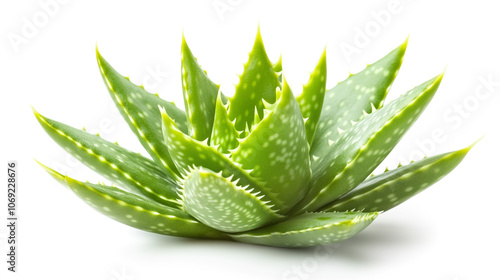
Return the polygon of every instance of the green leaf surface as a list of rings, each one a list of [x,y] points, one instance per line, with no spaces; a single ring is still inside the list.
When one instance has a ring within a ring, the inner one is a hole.
[[[326,85],[327,66],[326,63],[326,49],[325,49],[315,69],[311,74],[308,83],[303,87],[303,91],[301,95],[297,97],[297,101],[300,107],[303,117],[308,119],[305,124],[308,142],[311,146],[320,116],[324,100]]]
[[[236,87],[234,97],[230,99],[229,116],[231,120],[236,120],[235,127],[239,131],[243,131],[251,128],[255,118],[256,109],[260,119],[263,119],[264,105],[262,99],[269,103],[276,103],[276,88],[280,86],[278,79],[278,74],[275,73],[273,66],[268,57],[265,50],[259,28],[253,48],[249,55],[249,60],[244,66],[244,70],[239,83]]]
[[[61,184],[66,187],[68,187],[65,176],[58,172],[39,162],[35,160],[49,175]]]
[[[237,181],[231,181],[231,177],[226,179],[210,171],[201,169],[203,170],[194,170],[186,179],[184,186],[184,205],[187,212],[205,224],[214,228],[226,232],[241,232],[257,228],[265,225],[281,217],[271,209],[272,205],[261,200],[259,194],[255,192],[248,186],[239,185]]]
[[[186,114],[188,119],[190,134],[195,140],[204,140],[210,137],[214,118],[219,87],[209,79],[206,73],[198,63],[188,46],[183,35],[182,42],[182,66],[181,70],[182,76],[182,84],[185,108]]]
[[[296,100],[285,80],[283,87],[283,92],[277,105],[256,127],[248,137],[240,140],[240,145],[232,154],[232,159],[241,164],[244,169],[252,170],[250,175],[259,180],[268,193],[273,194],[269,197],[281,214],[285,213],[293,207],[305,194],[311,175],[306,132],[301,112]]]
[[[176,182],[165,175],[165,173],[152,161],[140,155],[105,140],[100,137],[47,118],[39,114],[35,111],[35,115],[41,125],[51,138],[69,153],[93,170],[97,172],[109,180],[124,187],[128,187],[129,190],[140,193],[154,200],[166,205],[178,207],[179,205],[178,201],[179,197],[176,190],[178,186]]]
[[[241,242],[271,246],[284,247],[307,247],[325,244],[329,244],[347,239],[357,234],[365,228],[377,217],[378,213],[346,212],[342,213],[334,212],[328,213],[308,213],[297,216],[283,222],[274,225],[243,233],[229,235],[234,239]]]
[[[360,121],[363,117],[363,112],[372,113],[372,106],[377,109],[381,107],[390,87],[398,72],[402,63],[407,44],[407,39],[403,44],[398,47],[381,59],[371,65],[369,65],[362,71],[353,75],[326,92],[321,113],[311,147],[311,155],[317,157],[329,152],[329,142],[336,141],[339,137],[339,129],[346,130],[352,126],[351,121]],[[311,169],[316,169],[314,161]]]
[[[273,70],[277,73],[281,72],[283,71],[282,64],[282,55],[280,55],[280,56],[276,63],[273,64]]]
[[[190,174],[190,169],[194,167],[202,167],[217,173],[221,171],[223,177],[233,176],[233,180],[239,179],[239,184],[244,186],[248,185],[257,192],[262,192],[261,195],[265,195],[264,201],[269,200],[267,190],[261,187],[260,182],[249,175],[247,171],[242,168],[241,165],[231,160],[228,155],[224,155],[217,151],[214,147],[208,146],[206,142],[202,142],[194,139],[184,134],[175,128],[172,121],[166,113],[163,113],[163,131],[171,154],[179,169],[184,177]]]
[[[228,239],[227,235],[201,223],[179,209],[172,208],[124,191],[118,188],[110,186],[93,184],[86,182],[81,182],[66,176],[66,182],[73,192],[90,206],[99,212],[117,221],[135,228],[150,232],[167,235],[186,237],[190,237],[212,239]]]
[[[381,162],[399,141],[404,134],[411,126],[432,98],[442,80],[442,74],[416,87],[380,109],[373,112],[362,120],[340,135],[339,140],[329,144],[331,152],[324,155],[317,159],[316,169],[314,169],[309,192],[296,209],[301,209],[299,213],[303,211],[314,211],[340,197],[361,183]]]
[[[157,96],[146,91],[142,86],[138,86],[134,84],[127,78],[121,75],[102,57],[96,48],[97,60],[102,77],[107,87],[112,98],[123,117],[146,150],[157,163],[165,168],[166,171],[173,179],[178,172],[170,156],[163,140],[163,136],[161,130],[161,117],[157,106],[163,107],[169,116],[174,120],[178,129],[187,133],[187,120],[184,112],[176,107],[173,103],[163,100]]]
[[[400,204],[438,181],[454,169],[462,160],[472,147],[472,145],[464,149],[431,157],[399,167],[393,170],[387,171],[379,175],[371,177],[350,192],[323,208],[324,211],[386,211]]]
[[[218,151],[224,154],[229,154],[229,150],[235,149],[239,145],[238,138],[238,133],[235,128],[233,122],[230,121],[227,110],[227,105],[223,104],[223,96],[220,92],[217,101],[214,122],[212,135],[210,141],[210,145],[216,147]]]

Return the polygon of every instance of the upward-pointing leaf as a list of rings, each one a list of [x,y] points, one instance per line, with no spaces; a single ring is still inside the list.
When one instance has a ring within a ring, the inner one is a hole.
[[[200,140],[204,140],[210,137],[213,123],[217,97],[219,86],[212,82],[208,77],[206,73],[200,66],[188,46],[183,35],[182,40],[182,66],[181,70],[182,76],[182,84],[185,108],[188,119],[190,134],[194,139]]]
[[[394,147],[420,114],[434,95],[442,79],[441,74],[396,99],[387,105],[369,115],[348,130],[341,134],[338,141],[331,143],[330,152],[318,158],[317,168],[313,172],[309,193],[296,209],[300,212],[305,211],[313,211],[336,199],[358,185],[373,171]]]
[[[235,149],[239,144],[237,139],[238,137],[238,133],[235,128],[233,123],[229,120],[227,109],[228,105],[223,104],[223,96],[220,92],[217,101],[212,135],[210,141],[210,145],[217,147],[218,151],[224,154],[229,154],[229,150]]]
[[[236,120],[235,126],[238,131],[244,131],[247,127],[251,128],[255,118],[254,114],[256,109],[260,119],[262,119],[264,107],[262,99],[269,103],[276,103],[276,88],[280,86],[278,79],[278,75],[274,72],[273,66],[268,57],[265,50],[259,28],[252,51],[250,52],[248,61],[245,65],[243,73],[240,78],[240,82],[236,87],[234,97],[230,99],[229,116],[231,120]],[[278,69],[280,68],[278,64]]]
[[[232,154],[232,159],[241,164],[243,168],[254,170],[249,174],[263,183],[260,184],[268,191],[275,194],[271,200],[281,214],[285,213],[289,210],[304,196],[306,188],[311,176],[307,141],[303,118],[298,105],[289,86],[285,81],[280,99],[275,109],[268,114],[256,127],[248,137],[240,141],[240,145]]]
[[[326,92],[320,118],[318,122],[314,138],[311,147],[311,155],[317,157],[329,152],[328,143],[337,140],[339,136],[339,129],[346,130],[351,126],[351,121],[359,121],[363,116],[363,111],[370,113],[372,110],[372,103],[375,108],[380,108],[387,93],[400,68],[407,45],[407,40],[404,43],[384,57],[371,65],[367,66],[363,71],[353,75]],[[316,169],[315,162],[312,162],[312,170]]]
[[[130,151],[96,136],[42,116],[35,111],[35,115],[42,126],[52,139],[68,152],[83,163],[109,180],[121,186],[129,188],[130,190],[141,194],[163,204],[172,206],[179,207],[177,190],[178,184],[166,176],[164,172],[152,161],[136,153]]]
[[[202,167],[210,170],[214,172],[222,172],[222,176],[226,177],[233,176],[233,180],[239,180],[239,184],[243,186],[249,186],[266,197],[263,198],[263,201],[272,200],[273,194],[266,189],[262,188],[259,181],[249,175],[247,171],[240,167],[241,165],[231,160],[228,155],[224,155],[219,152],[213,147],[208,145],[204,142],[196,140],[184,134],[175,128],[172,121],[166,113],[163,113],[163,129],[166,141],[173,158],[182,174],[185,178],[190,173],[190,169],[194,167]]]
[[[311,73],[308,83],[304,86],[302,94],[296,98],[300,107],[303,117],[308,119],[305,124],[307,135],[308,143],[312,144],[313,139],[318,121],[320,117],[321,109],[324,101],[326,82],[327,67],[326,66],[326,49],[325,49],[313,73]]]
[[[273,70],[278,73],[282,72],[283,68],[282,70],[282,56],[281,54],[278,60],[278,61],[273,64]]]
[[[174,177],[178,172],[172,160],[164,143],[161,131],[161,117],[157,106],[163,107],[175,123],[179,130],[187,132],[187,126],[185,113],[176,107],[173,103],[163,100],[157,96],[145,91],[143,87],[133,84],[129,79],[122,76],[102,57],[96,48],[97,61],[104,81],[114,102],[131,129],[136,135],[141,143],[154,160],[163,167],[170,176]]]

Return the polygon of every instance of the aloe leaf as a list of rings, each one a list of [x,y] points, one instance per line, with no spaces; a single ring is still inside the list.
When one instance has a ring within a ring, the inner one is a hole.
[[[377,212],[368,213],[356,212],[346,212],[340,213],[336,212],[322,213],[308,213],[297,216],[283,222],[274,225],[243,233],[229,235],[234,239],[241,242],[271,246],[284,247],[307,247],[325,244],[329,244],[347,239],[357,234],[365,228],[378,216]]]
[[[462,160],[472,147],[472,145],[463,149],[431,157],[399,167],[393,170],[387,171],[379,175],[371,177],[350,192],[323,208],[324,211],[386,211],[400,204],[438,181],[454,169]]]
[[[247,127],[251,128],[255,118],[255,109],[262,120],[264,109],[263,100],[269,103],[276,103],[276,88],[280,86],[278,79],[278,74],[275,73],[273,66],[268,57],[265,50],[259,28],[252,51],[250,52],[248,61],[244,66],[244,70],[240,78],[239,84],[236,87],[234,97],[230,99],[231,103],[229,110],[229,116],[231,120],[236,120],[235,126],[238,131],[244,131]]]
[[[358,121],[363,118],[363,112],[371,112],[373,107],[377,109],[381,107],[385,97],[400,68],[407,46],[407,39],[404,43],[376,62],[368,66],[362,71],[353,75],[326,92],[321,113],[311,147],[311,156],[318,157],[329,151],[329,142],[336,141],[339,137],[339,129],[345,130],[351,127],[351,121]],[[317,168],[313,162],[312,169]]]
[[[232,175],[234,180],[239,179],[239,184],[244,186],[248,185],[257,192],[261,192],[261,195],[265,195],[264,201],[272,200],[273,194],[266,189],[261,187],[260,182],[249,175],[247,170],[244,170],[241,165],[233,161],[229,158],[230,154],[222,154],[213,147],[207,145],[206,141],[203,142],[193,139],[176,129],[167,113],[162,113],[163,121],[163,130],[169,150],[181,173],[185,177],[190,174],[190,169],[194,167],[202,167],[210,170],[214,172],[222,172],[222,176],[227,178]]]
[[[201,223],[179,209],[172,208],[124,191],[118,188],[110,186],[94,184],[79,181],[66,176],[65,178],[68,185],[72,191],[90,206],[99,212],[119,222],[141,230],[166,235],[185,237],[190,237],[212,239],[228,239],[227,235],[221,232],[211,228]]]
[[[279,210],[279,213],[285,213],[299,201],[305,194],[307,185],[311,176],[307,138],[301,111],[289,86],[285,81],[280,99],[275,109],[268,114],[256,127],[248,137],[240,140],[240,144],[236,150],[231,153],[233,161],[240,163],[244,169],[252,170],[250,175],[262,182],[263,187],[274,194],[272,201]]]
[[[182,84],[185,108],[189,126],[190,134],[194,139],[200,140],[204,140],[210,137],[213,123],[219,86],[212,82],[208,77],[206,73],[200,66],[189,48],[183,34],[182,41],[182,66],[181,70],[182,76]]]
[[[121,185],[161,203],[166,205],[179,207],[177,189],[178,185],[175,181],[165,175],[163,171],[152,161],[140,155],[105,140],[100,137],[47,118],[34,111],[36,117],[41,125],[51,138],[69,153],[83,163],[109,180]]]
[[[269,201],[265,202],[261,200],[259,194],[249,187],[240,185],[237,181],[231,181],[232,178],[223,178],[220,174],[216,174],[210,171],[201,169],[202,170],[194,170],[186,179],[183,190],[184,198],[184,205],[187,212],[205,224],[213,228],[226,232],[240,232],[250,230],[265,225],[281,217],[272,208]]]
[[[276,63],[273,64],[273,70],[277,73],[282,72],[283,68],[282,67],[282,55],[280,55],[280,56]]]
[[[309,192],[297,208],[303,211],[313,211],[331,202],[352,189],[363,181],[381,162],[399,141],[404,134],[411,126],[432,98],[440,84],[443,73],[411,90],[380,109],[373,112],[362,120],[340,135],[338,140],[330,144],[331,152],[316,159],[316,169],[314,169]]]
[[[327,66],[326,65],[326,49],[325,49],[315,69],[311,74],[308,83],[303,87],[303,91],[301,95],[297,97],[297,101],[300,107],[303,117],[307,118],[305,125],[307,135],[308,143],[312,144],[313,139],[320,116],[324,100],[326,85]]]
[[[165,168],[166,172],[172,177],[178,174],[175,165],[172,161],[165,144],[164,145],[163,136],[161,132],[161,117],[158,110],[158,106],[162,106],[174,121],[179,130],[187,132],[187,123],[185,113],[176,107],[173,103],[163,100],[157,96],[148,92],[141,86],[137,86],[121,75],[102,57],[96,48],[97,60],[102,77],[114,102],[131,129],[136,135],[146,150],[157,163]]]
[[[217,147],[217,150],[222,153],[227,154],[229,153],[229,150],[235,149],[239,144],[237,139],[239,135],[235,128],[233,123],[230,120],[228,116],[227,109],[228,105],[223,104],[223,96],[220,92],[217,100],[214,120],[213,129],[212,135],[210,139],[210,145]]]
[[[36,160],[35,160],[49,175],[61,184],[66,187],[68,187],[65,176],[58,172],[52,169]]]

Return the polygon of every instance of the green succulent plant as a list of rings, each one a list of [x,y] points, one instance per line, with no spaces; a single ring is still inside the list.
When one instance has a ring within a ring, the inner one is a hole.
[[[228,239],[248,243],[287,247],[300,247],[327,244],[350,238],[364,229],[380,214],[403,202],[441,179],[459,164],[471,147],[423,159],[374,176],[369,176],[389,153],[422,112],[437,90],[443,75],[438,75],[383,106],[384,99],[400,68],[407,45],[407,41],[376,62],[326,91],[326,49],[300,95],[295,98],[282,73],[281,57],[275,65],[268,59],[259,30],[233,97],[224,97],[218,85],[211,81],[195,59],[183,36],[182,43],[182,83],[184,102],[183,110],[134,84],[126,77],[121,76],[97,51],[98,66],[111,96],[125,120],[149,154],[149,158],[93,135],[35,113],[37,119],[48,134],[69,153],[118,186],[78,181],[41,165],[55,178],[68,187],[91,207],[117,221],[142,230],[167,235],[212,239]]]

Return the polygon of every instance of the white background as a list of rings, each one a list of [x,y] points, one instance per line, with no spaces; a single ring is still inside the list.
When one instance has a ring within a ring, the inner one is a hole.
[[[497,209],[500,187],[497,179],[500,136],[498,109],[500,105],[500,51],[498,5],[495,1],[397,1],[262,1],[236,0],[176,1],[77,1],[58,2],[41,0],[37,1],[2,1],[0,7],[1,147],[1,162],[5,169],[8,158],[18,160],[19,189],[18,274],[7,273],[5,260],[7,231],[5,226],[0,226],[0,279],[104,279],[108,280],[197,279],[436,279],[442,280],[500,279],[498,268],[500,247]],[[367,230],[345,242],[315,249],[280,249],[227,242],[208,242],[150,234],[117,223],[94,211],[54,181],[35,163],[34,158],[76,178],[95,182],[101,178],[73,160],[47,136],[33,117],[30,104],[44,115],[77,127],[84,127],[135,151],[143,151],[115,109],[100,76],[95,59],[95,44],[114,67],[137,83],[146,83],[146,88],[182,106],[180,76],[180,43],[183,30],[193,51],[214,81],[223,85],[223,91],[230,94],[250,50],[259,21],[270,59],[274,61],[283,53],[285,74],[294,91],[298,95],[326,44],[328,57],[328,87],[346,78],[349,72],[357,72],[384,55],[410,36],[405,62],[388,98],[393,98],[447,68],[445,77],[436,96],[422,116],[384,164],[393,167],[401,160],[435,154],[464,147],[486,134],[459,167],[443,180],[404,204],[380,216]],[[1,192],[0,217],[6,216],[5,190]],[[490,80],[489,92],[482,81]],[[42,3],[57,3],[48,8]]]

